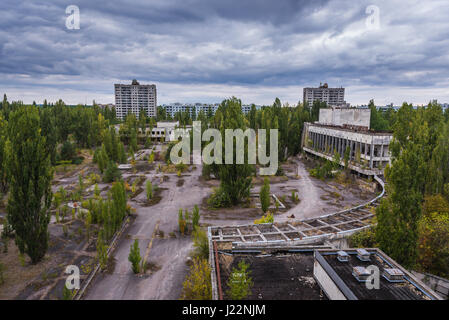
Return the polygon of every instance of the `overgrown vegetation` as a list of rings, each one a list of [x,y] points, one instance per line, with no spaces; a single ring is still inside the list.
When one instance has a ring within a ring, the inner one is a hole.
[[[378,224],[376,235],[380,248],[406,267],[412,268],[416,266],[418,262],[420,231],[429,233],[427,227],[422,226],[422,223],[431,225],[444,223],[444,219],[434,220],[431,214],[423,219],[423,202],[426,196],[444,194],[445,184],[449,184],[449,122],[444,116],[440,105],[432,103],[425,107],[414,108],[405,102],[398,111],[393,125],[394,133],[394,138],[390,146],[392,154],[392,165],[386,167],[385,174],[387,182],[387,196],[376,209]],[[428,264],[426,269],[432,269]]]
[[[264,213],[267,212],[271,202],[270,187],[269,179],[266,176],[264,179],[263,185],[261,188],[259,195],[261,206],[261,208]]]
[[[181,297],[182,300],[212,300],[212,290],[211,279],[210,275],[211,271],[208,261],[199,257],[195,257],[191,266],[190,271],[185,280],[183,286]]]
[[[263,216],[259,219],[257,219],[253,222],[256,224],[272,223],[274,222],[274,218],[272,214],[269,211],[267,214]]]
[[[251,273],[249,269],[250,265],[243,260],[238,263],[238,268],[233,268],[228,280],[227,284],[229,288],[227,292],[228,297],[232,300],[242,300],[248,297],[251,293],[251,289],[253,285],[252,277],[251,279],[250,274]]]

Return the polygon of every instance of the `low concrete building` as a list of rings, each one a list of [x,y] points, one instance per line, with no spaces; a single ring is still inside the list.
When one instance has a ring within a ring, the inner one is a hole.
[[[210,253],[212,292],[213,300],[228,300],[228,281],[234,268],[243,260],[249,265],[249,270],[253,283],[250,294],[246,299],[255,300],[404,300],[443,300],[440,296],[380,250],[375,248],[366,250],[370,256],[368,261],[363,261],[358,258],[356,249],[345,249],[346,259],[338,259],[343,250],[332,249],[325,244],[294,246],[255,246],[237,247],[233,244],[212,242],[210,246]],[[394,274],[395,278],[388,277],[389,274]]]
[[[166,121],[162,122],[157,122],[156,127],[152,128],[150,133],[150,128],[147,128],[146,134],[150,135],[151,138],[155,140],[169,142],[174,141],[176,140],[175,133],[175,129],[180,127],[179,121]],[[187,131],[188,130],[189,131],[193,128],[190,126],[186,126]]]
[[[342,251],[333,249],[314,250],[314,260],[313,275],[319,286],[324,292],[327,298],[334,300],[442,300],[442,298],[413,275],[379,249],[375,248],[371,249],[345,249],[348,259],[343,261],[338,258]],[[366,251],[369,256],[368,260],[360,259],[360,250]]]
[[[389,145],[392,139],[392,134],[387,132],[375,132],[370,129],[370,110],[357,108],[331,108],[320,110],[319,121],[314,123],[305,123],[302,138],[302,146],[304,151],[311,154],[333,161],[335,153],[339,153],[341,161],[340,164],[345,165],[343,160],[346,149],[349,148],[349,168],[364,175],[382,175],[385,167],[390,161]]]

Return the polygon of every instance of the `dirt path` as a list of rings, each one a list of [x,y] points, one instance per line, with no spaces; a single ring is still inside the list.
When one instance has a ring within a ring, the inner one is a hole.
[[[103,274],[97,277],[91,285],[84,299],[131,299],[135,300],[144,299],[178,299],[180,295],[184,278],[189,269],[186,265],[186,260],[192,247],[192,242],[189,236],[172,238],[169,234],[178,229],[178,208],[186,208],[191,210],[195,204],[199,204],[208,189],[201,186],[198,181],[198,176],[202,173],[199,165],[197,169],[183,176],[185,181],[183,187],[176,187],[178,176],[169,174],[170,179],[159,186],[169,189],[164,191],[162,202],[150,207],[142,207],[137,203],[145,196],[144,191],[130,204],[137,209],[137,218],[121,240],[114,254],[116,261],[114,272],[110,274]],[[130,247],[134,239],[138,239],[142,258],[148,253],[148,261],[154,265],[156,270],[151,274],[137,276],[132,273],[128,256]],[[156,226],[164,232],[164,238],[157,237],[155,232]],[[151,240],[153,240],[150,249],[149,246]],[[151,174],[146,177],[155,177]]]
[[[331,209],[327,203],[320,198],[324,192],[318,185],[322,182],[311,178],[308,171],[307,171],[303,162],[297,158],[293,158],[297,165],[297,173],[300,177],[300,179],[294,181],[300,199],[300,203],[283,214],[276,216],[275,220],[280,222],[288,220],[288,216],[294,215],[296,219],[300,219],[320,216],[330,211]]]

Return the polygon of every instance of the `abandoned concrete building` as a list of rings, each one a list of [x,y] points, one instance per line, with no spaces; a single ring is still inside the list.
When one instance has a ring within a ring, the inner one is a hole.
[[[340,164],[344,165],[344,156],[345,152],[349,147],[349,161],[348,165],[350,169],[365,175],[382,175],[385,167],[390,161],[389,145],[392,139],[392,134],[385,132],[375,132],[370,129],[370,110],[359,108],[336,108],[320,109],[319,117],[319,121],[312,123],[305,123],[303,131],[302,142],[303,150],[307,153],[333,161],[335,153],[340,153]]]
[[[213,300],[228,300],[228,280],[234,268],[243,260],[249,265],[249,269],[253,284],[250,295],[245,299],[256,300],[408,300],[442,300],[442,298],[379,249],[348,249],[344,251],[337,249],[332,249],[324,244],[296,246],[258,246],[236,247],[230,243],[222,243],[213,242],[211,248],[212,270],[211,275]]]

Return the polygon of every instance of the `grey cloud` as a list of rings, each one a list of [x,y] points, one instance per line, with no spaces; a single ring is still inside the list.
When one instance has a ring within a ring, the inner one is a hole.
[[[133,79],[176,84],[203,85],[207,84],[249,86],[294,86],[313,85],[325,80],[332,85],[342,85],[431,87],[448,83],[449,59],[448,53],[449,15],[447,1],[432,0],[424,3],[417,1],[364,1],[360,2],[331,0],[327,1],[298,1],[235,0],[219,1],[181,0],[149,1],[139,0],[95,2],[86,0],[72,1],[81,9],[81,30],[69,30],[65,28],[65,8],[68,3],[57,1],[5,1],[0,2],[0,10],[3,14],[0,24],[0,74],[9,75],[8,80],[0,78],[0,87],[24,86],[18,75],[27,75],[26,84],[31,85],[59,75],[68,81],[47,81],[46,86],[54,88],[92,90],[93,79]],[[381,29],[372,31],[365,29],[365,7],[373,2],[380,7]]]

